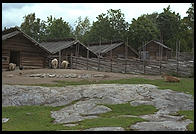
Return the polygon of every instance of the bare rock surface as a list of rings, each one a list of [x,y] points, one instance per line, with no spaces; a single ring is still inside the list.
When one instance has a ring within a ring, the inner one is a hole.
[[[144,122],[136,123],[136,124],[131,126],[131,129],[135,129],[141,131],[183,131],[187,130],[186,127],[189,123],[192,123],[192,121],[188,119],[184,121],[170,121],[154,122]]]
[[[96,128],[92,128],[84,130],[85,131],[125,131],[124,128],[120,127],[98,127]]]
[[[176,130],[182,131],[186,130],[186,126],[193,121],[183,119],[183,116],[172,116],[171,114],[175,113],[180,110],[194,110],[194,100],[192,95],[187,94],[173,91],[169,89],[165,90],[159,90],[156,86],[148,84],[95,84],[91,85],[70,86],[62,87],[50,87],[30,86],[8,85],[2,85],[2,106],[9,106],[32,105],[63,106],[67,104],[71,104],[57,111],[51,111],[51,117],[55,119],[54,122],[57,123],[76,123],[83,120],[88,119],[99,118],[97,114],[106,113],[112,110],[102,104],[118,104],[129,103],[134,106],[143,105],[152,105],[156,107],[158,111],[154,114],[138,116],[139,117],[147,120],[150,122],[140,122],[129,127],[132,128],[130,129],[147,131],[149,130],[153,131],[158,130],[171,131]],[[101,130],[105,131],[110,130],[108,126],[105,128],[92,128],[89,130],[101,131]],[[117,131],[121,131],[119,128]],[[122,115],[125,117],[127,115]]]

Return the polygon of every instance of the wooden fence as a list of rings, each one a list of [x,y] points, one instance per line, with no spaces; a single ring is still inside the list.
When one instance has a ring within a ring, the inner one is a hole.
[[[92,58],[90,59],[82,57],[71,56],[70,59],[70,68],[75,69],[94,70],[108,72],[126,73],[139,74],[146,74],[159,75],[164,72],[167,73],[179,76],[189,76],[193,75],[193,71],[194,69],[193,64],[195,63],[191,62],[182,62],[174,60],[162,61],[143,60],[139,59],[123,59],[119,58],[117,59],[97,58]]]

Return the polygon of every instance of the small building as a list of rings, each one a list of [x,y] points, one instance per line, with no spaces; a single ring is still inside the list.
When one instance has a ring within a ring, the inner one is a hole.
[[[97,56],[96,54],[87,47],[84,45],[79,41],[72,38],[68,38],[64,39],[56,39],[44,41],[39,44],[46,50],[50,52],[50,53],[47,58],[47,60],[49,63],[49,65],[47,66],[51,67],[51,65],[50,64],[52,59],[57,58],[59,62],[59,66],[60,68],[60,64],[63,60],[67,60],[70,64],[70,58],[71,56],[84,57],[86,58],[88,53],[88,57],[91,58],[96,58]]]
[[[17,27],[12,27],[14,28],[5,29],[7,30],[2,31],[2,68],[3,70],[7,70],[9,66],[9,63],[15,63],[17,67],[20,66],[21,66],[25,69],[31,69],[40,68],[44,68],[45,66],[45,59],[47,55],[50,52],[45,51],[39,44],[39,43],[29,36],[22,31]]]
[[[113,42],[109,42],[98,44],[100,43],[89,44],[89,48],[95,53],[101,57],[109,58],[113,57],[111,58],[138,58],[139,56],[139,55],[135,49],[134,49],[129,45],[125,45],[125,42],[121,41],[117,41]]]
[[[149,41],[149,42],[145,44],[141,47],[139,49],[140,58],[142,59],[157,60],[168,60],[166,59],[171,58],[171,55],[172,49],[168,47],[160,42],[158,41],[153,40]]]

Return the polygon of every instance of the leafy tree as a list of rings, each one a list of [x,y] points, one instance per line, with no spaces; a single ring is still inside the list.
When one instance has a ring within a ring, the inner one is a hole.
[[[170,7],[169,5],[168,7],[163,9],[164,11],[161,13],[159,15],[157,19],[158,26],[160,30],[161,34],[161,39],[163,42],[163,43],[168,45],[168,47],[170,47],[174,49],[175,47],[175,43],[178,39],[179,40],[178,32],[180,31],[180,21],[181,19],[179,13],[176,14],[175,12],[171,12]]]
[[[104,42],[104,41],[119,40],[124,40],[126,37],[126,31],[128,28],[128,24],[125,20],[124,15],[119,8],[119,10],[114,10],[110,9],[109,11],[108,9],[106,14],[103,13],[99,15],[98,14],[97,21],[93,22],[92,26],[90,30],[87,35],[86,42],[99,42],[100,40]]]
[[[157,40],[159,36],[159,31],[155,24],[154,24],[152,20],[150,20],[148,15],[143,15],[137,18],[137,20],[135,19],[133,19],[131,24],[130,25],[128,34],[129,36],[129,44],[131,44],[133,48],[137,49],[143,45],[143,43],[149,41],[153,39]]]
[[[83,21],[81,17],[82,16],[78,17],[77,21],[75,23],[75,29],[73,35],[74,33],[75,38],[76,38],[82,42],[84,42],[84,40],[86,36],[87,32],[91,31],[90,30],[90,19],[89,21],[88,17],[85,17]]]
[[[22,23],[20,27],[22,31],[23,31],[31,37],[38,41],[39,41],[43,38],[44,34],[45,25],[43,21],[42,21],[38,18],[36,18],[35,13],[31,13],[31,14],[26,15],[22,18],[24,18],[24,22]]]
[[[62,17],[61,17],[58,19],[54,18],[56,17],[53,18],[51,14],[51,16],[46,18],[49,20],[45,21],[46,26],[45,33],[45,39],[49,39],[64,38],[73,36],[71,34],[71,27],[67,22],[62,19]]]

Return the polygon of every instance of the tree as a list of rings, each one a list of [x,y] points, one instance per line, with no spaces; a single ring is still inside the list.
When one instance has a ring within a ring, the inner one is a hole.
[[[161,41],[165,44],[167,44],[167,46],[172,48],[175,49],[176,45],[175,47],[175,42],[179,40],[179,38],[178,34],[180,30],[179,27],[180,29],[180,22],[181,24],[180,20],[181,20],[179,13],[176,14],[175,12],[171,12],[170,7],[169,5],[168,7],[163,9],[164,11],[161,13],[159,15],[157,19],[158,26],[160,30]]]
[[[90,30],[90,19],[89,21],[88,17],[85,17],[83,21],[81,17],[82,16],[78,17],[77,21],[75,23],[75,29],[73,35],[74,33],[75,38],[81,41],[81,42],[85,42],[84,41],[86,37],[87,32],[91,31]]]
[[[46,26],[45,33],[45,39],[50,39],[65,38],[73,36],[71,34],[71,26],[67,23],[69,22],[64,21],[61,16],[59,19],[54,18],[56,17],[53,18],[51,14],[51,16],[46,18],[49,20],[45,21]]]
[[[92,26],[90,30],[87,35],[86,42],[99,42],[100,40],[104,42],[104,41],[125,40],[126,38],[126,31],[128,28],[128,24],[125,20],[124,15],[119,8],[119,10],[114,10],[110,9],[109,11],[108,9],[106,14],[103,13],[97,16],[97,21],[93,22]]]
[[[33,38],[37,41],[39,41],[43,38],[44,34],[45,25],[43,21],[42,21],[38,18],[36,18],[35,13],[31,13],[31,14],[26,15],[22,18],[24,18],[24,22],[22,23],[20,27],[22,31],[23,31],[28,35]]]
[[[132,47],[136,49],[137,49],[143,45],[143,43],[154,39],[154,40],[158,40],[159,35],[159,31],[155,24],[149,19],[148,15],[143,15],[137,18],[137,20],[135,19],[133,19],[131,24],[130,25],[128,33],[129,37],[129,41]]]

